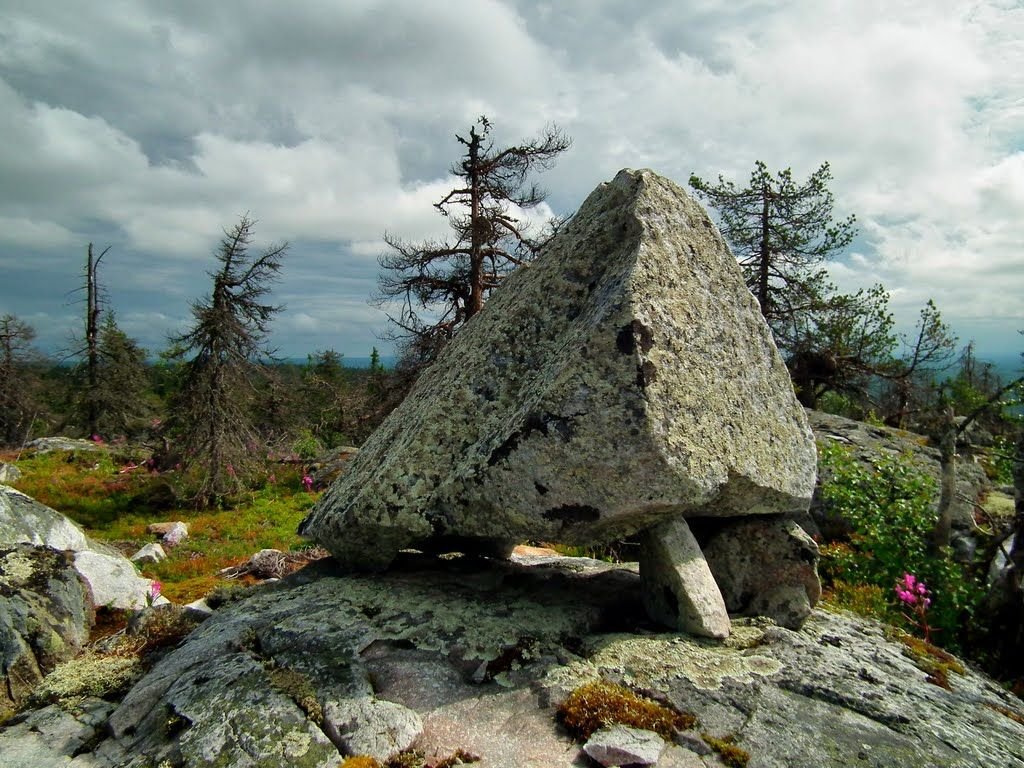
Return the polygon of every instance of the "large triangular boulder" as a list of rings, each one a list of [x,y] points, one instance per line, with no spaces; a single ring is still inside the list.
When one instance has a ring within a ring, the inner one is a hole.
[[[626,170],[596,189],[535,262],[511,276],[480,313],[460,331],[407,397],[374,434],[302,524],[301,533],[326,547],[345,567],[385,568],[399,550],[456,538],[461,547],[500,551],[527,538],[583,545],[604,542],[643,531],[666,530],[690,548],[678,557],[701,559],[684,519],[803,512],[810,502],[816,473],[814,441],[769,331],[732,255],[704,210],[678,186],[652,172]],[[683,596],[688,578],[710,579],[709,569],[678,563],[668,551],[646,561],[680,573],[655,575],[651,584]],[[709,600],[711,625],[728,627],[721,597]]]

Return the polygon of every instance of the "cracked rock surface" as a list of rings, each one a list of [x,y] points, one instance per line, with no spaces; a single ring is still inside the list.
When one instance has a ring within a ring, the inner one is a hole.
[[[385,575],[347,575],[325,560],[222,608],[140,680],[111,714],[97,709],[103,723],[55,713],[23,716],[0,731],[0,755],[30,755],[33,762],[13,763],[13,768],[55,765],[113,768],[229,766],[336,768],[347,749],[385,752],[408,745],[438,757],[462,749],[481,756],[480,768],[568,768],[588,765],[583,749],[558,726],[555,707],[575,688],[600,676],[694,714],[700,722],[665,747],[656,765],[697,768],[723,765],[701,736],[728,737],[750,755],[749,768],[891,767],[1024,768],[1024,727],[1006,713],[1022,714],[1024,706],[991,681],[971,671],[950,675],[951,691],[929,684],[917,660],[879,624],[817,609],[797,631],[755,619],[734,619],[730,637],[716,640],[660,631],[641,611],[636,567],[549,556],[516,557],[509,563],[470,558],[444,560],[403,554]],[[63,718],[71,726],[69,738],[39,738]]]
[[[459,538],[461,547],[497,553],[528,539],[587,545],[623,537],[678,518],[783,514],[807,510],[815,480],[815,447],[804,412],[795,399],[787,371],[735,261],[705,211],[678,186],[650,171],[625,170],[596,189],[535,262],[513,274],[421,377],[409,395],[372,436],[302,524],[301,533],[327,548],[346,568],[384,569],[403,547],[426,547],[432,539]]]

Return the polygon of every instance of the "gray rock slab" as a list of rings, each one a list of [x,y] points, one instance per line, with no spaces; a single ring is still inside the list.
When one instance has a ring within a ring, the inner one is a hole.
[[[21,476],[21,472],[19,468],[13,464],[0,462],[0,483],[10,483],[18,480]]]
[[[33,450],[38,453],[47,453],[55,451],[97,451],[108,450],[104,444],[89,440],[64,437],[59,435],[52,437],[43,437],[34,439],[25,444],[25,448]]]
[[[650,731],[619,725],[598,730],[587,741],[583,748],[588,756],[603,766],[619,766],[652,765],[658,763],[666,744],[658,734]]]
[[[0,754],[4,768],[107,768],[107,762],[90,754],[75,755],[94,740],[101,731],[110,712],[115,705],[100,699],[88,698],[69,708],[53,705],[19,716],[0,729]]]
[[[0,711],[23,704],[44,676],[60,663],[76,654],[87,641],[93,613],[87,590],[75,568],[70,554],[28,544],[21,544],[10,548],[0,548]]]
[[[534,263],[512,275],[421,377],[407,398],[374,433],[302,524],[301,533],[327,548],[346,568],[385,568],[399,550],[448,536],[499,548],[530,539],[589,545],[628,535],[677,517],[721,517],[801,511],[809,504],[815,477],[815,449],[803,409],[798,405],[784,364],[732,255],[704,210],[677,185],[649,171],[624,171],[598,188]]]
[[[798,631],[760,620],[736,619],[725,641],[654,630],[640,609],[640,577],[630,568],[562,558],[535,564],[485,561],[444,561],[403,553],[388,572],[375,576],[343,573],[324,560],[238,601],[225,604],[137,683],[106,722],[110,737],[80,756],[104,765],[137,768],[168,762],[181,768],[219,765],[337,767],[343,756],[324,730],[316,705],[339,720],[366,705],[389,703],[417,714],[424,728],[412,745],[430,755],[445,756],[460,748],[481,755],[480,767],[583,768],[589,759],[558,725],[554,708],[569,690],[598,677],[618,682],[697,715],[699,726],[686,734],[728,736],[751,755],[751,766],[810,768],[941,766],[945,768],[1023,768],[1024,728],[999,709],[1022,712],[1020,701],[975,671],[951,675],[951,691],[927,683],[926,674],[880,624],[816,609]],[[664,750],[658,766],[720,765],[718,758],[674,745]]]

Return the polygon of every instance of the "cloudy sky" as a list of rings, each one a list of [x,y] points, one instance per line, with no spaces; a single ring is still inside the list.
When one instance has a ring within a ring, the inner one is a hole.
[[[891,292],[897,321],[909,328],[926,300],[933,297],[959,336],[989,356],[1021,350],[1024,325],[1024,5],[1018,0],[686,0],[558,0],[552,3],[527,0],[175,0],[1,0],[0,14],[0,314],[13,313],[36,327],[41,348],[59,349],[82,320],[74,289],[80,285],[86,242],[110,248],[100,275],[122,328],[154,353],[188,321],[189,302],[209,291],[208,271],[220,233],[247,211],[257,220],[257,245],[286,240],[292,245],[273,296],[287,308],[275,321],[272,342],[288,357],[326,348],[365,357],[387,325],[383,312],[370,304],[385,230],[411,240],[444,235],[446,223],[431,207],[452,184],[447,170],[460,153],[453,136],[486,113],[499,143],[515,143],[556,122],[575,143],[543,180],[553,213],[571,213],[595,186],[624,167],[650,167],[685,184],[690,173],[745,182],[758,158],[803,180],[824,161],[831,162],[838,215],[857,214],[861,236],[831,271],[841,288],[852,290],[881,281]]]

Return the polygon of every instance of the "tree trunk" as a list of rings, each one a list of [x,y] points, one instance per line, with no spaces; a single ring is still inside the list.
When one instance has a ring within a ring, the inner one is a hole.
[[[94,260],[92,243],[88,243],[87,253],[87,280],[86,285],[87,301],[86,324],[87,372],[87,406],[86,413],[88,435],[96,435],[99,431],[99,405],[98,401],[99,373],[98,329],[100,311],[97,272],[99,259]]]
[[[769,290],[770,245],[769,241],[770,205],[770,191],[766,182],[762,187],[763,206],[761,217],[761,231],[760,254],[757,297],[760,304],[762,314],[766,319],[770,319]]]
[[[471,215],[470,294],[466,309],[466,320],[470,319],[482,309],[484,302],[483,245],[484,236],[480,206],[479,154],[481,139],[473,127],[470,136],[470,142],[468,151],[470,176]]]
[[[933,534],[932,551],[936,556],[950,545],[952,522],[952,508],[956,490],[956,445],[957,431],[952,407],[948,407],[944,415],[945,421],[940,441],[941,485],[938,518]]]

